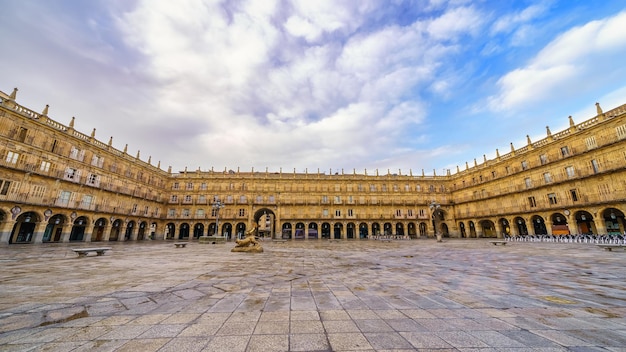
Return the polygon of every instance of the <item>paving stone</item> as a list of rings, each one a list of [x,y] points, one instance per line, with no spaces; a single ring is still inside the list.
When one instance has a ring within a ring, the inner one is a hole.
[[[626,271],[626,256],[611,255],[585,244],[513,243],[503,251],[481,239],[451,240],[441,243],[423,239],[382,244],[376,241],[325,242],[309,241],[289,241],[280,245],[269,245],[261,255],[232,254],[229,246],[189,245],[183,257],[168,242],[110,243],[112,255],[78,259],[67,251],[73,244],[20,246],[18,252],[11,246],[0,247],[0,283],[0,351],[113,351],[118,350],[167,351],[427,351],[621,351],[626,344]]]

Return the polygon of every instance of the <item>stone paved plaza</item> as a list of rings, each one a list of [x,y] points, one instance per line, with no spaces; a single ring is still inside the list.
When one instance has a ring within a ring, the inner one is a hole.
[[[191,243],[185,248],[176,248],[171,242],[16,245],[0,247],[0,351],[420,351],[626,351],[626,252],[604,251],[592,244],[539,243],[514,242],[495,247],[485,240],[448,240],[440,244],[430,238],[407,241],[353,241],[263,242],[264,254],[231,253],[233,242],[219,245]],[[112,246],[105,255],[80,258],[69,249],[74,247]]]

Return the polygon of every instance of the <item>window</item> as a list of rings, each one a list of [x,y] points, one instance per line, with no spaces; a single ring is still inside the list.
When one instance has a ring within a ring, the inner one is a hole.
[[[566,173],[568,178],[572,178],[575,177],[575,170],[573,166],[569,166],[565,168]]]
[[[397,184],[393,184],[392,188],[394,192],[396,192],[400,189],[399,188]]]
[[[524,180],[526,188],[531,188],[532,186],[532,182],[531,178],[525,178]]]
[[[64,178],[68,180],[72,180],[75,181],[78,179],[79,175],[79,173],[77,169],[67,167],[65,173]]]
[[[364,189],[362,184],[358,184],[357,186],[357,190],[360,192],[362,192]]]
[[[570,152],[569,154],[569,148],[566,146],[562,147],[560,149],[562,157],[566,157],[569,156]]]
[[[408,209],[407,212],[407,216],[411,217],[413,216],[413,212],[412,209]]]
[[[401,217],[402,215],[402,211],[399,209],[396,210],[396,215],[397,217]]]
[[[245,195],[241,195],[239,198],[239,203],[243,204],[247,202],[247,199]]]
[[[132,214],[136,214],[137,212],[138,206],[137,204],[133,204],[131,211]]]
[[[322,198],[322,203],[328,203],[328,197],[327,195],[323,195]]]
[[[527,161],[522,161],[521,164],[522,170],[526,170],[528,169],[528,165]]]
[[[256,198],[256,203],[263,203],[263,196],[259,195],[257,195]]]
[[[596,136],[590,136],[585,139],[585,141],[587,149],[588,150],[592,149],[597,148],[597,143],[595,137]]]
[[[147,216],[149,212],[149,207],[147,206],[145,206],[144,210],[143,215]]]
[[[348,215],[349,217],[353,217],[354,216],[353,209],[348,209]]]
[[[204,210],[205,209],[197,209],[196,212],[196,218],[203,218],[205,217]]]
[[[12,164],[16,164],[18,160],[20,155],[17,153],[10,151],[7,154],[6,161],[7,163]]]
[[[492,171],[491,174],[492,179],[495,179],[497,175],[496,171]]]
[[[71,196],[71,192],[67,191],[61,191],[59,195],[58,204],[62,206],[67,206],[69,203]]]
[[[376,185],[372,184],[370,184],[370,190],[371,192],[375,192],[376,190]]]
[[[335,185],[335,191],[337,192],[341,191],[341,186],[339,185]]]
[[[8,193],[11,182],[11,181],[0,180],[0,195],[7,195]]]
[[[168,217],[174,217],[175,215],[175,209],[169,209],[168,212]]]
[[[570,191],[570,195],[573,202],[577,202],[579,197],[578,198],[577,190],[575,189],[571,189]]]
[[[206,190],[207,188],[207,184],[205,183],[201,183],[200,190]]]
[[[245,216],[246,212],[245,214],[245,209],[241,208],[240,210],[239,208],[239,216],[243,216],[241,217]]]
[[[410,186],[409,184],[405,184],[404,186],[404,190],[405,192],[409,192],[410,190]]]
[[[185,217],[189,217],[190,215],[190,210],[188,209],[183,209],[182,212],[182,216]]]
[[[72,146],[69,157],[76,160],[81,161],[83,161],[84,160],[85,152],[84,150],[80,150],[77,148],[73,146]]]
[[[416,184],[416,190],[417,192],[421,192],[422,190],[422,186],[418,184],[417,186]]]
[[[387,186],[388,185],[384,184],[382,186],[382,190],[383,192],[387,192],[388,191]]]
[[[96,155],[93,155],[92,158],[91,165],[95,166],[102,167],[104,162],[104,157],[100,157]]]
[[[20,130],[18,134],[17,139],[20,142],[24,142],[26,138],[28,131],[26,128],[20,127]]]
[[[189,190],[193,190],[193,183],[189,182],[186,184],[186,189]]]
[[[336,196],[334,197],[335,199],[334,203],[337,204],[341,204],[341,196]]]
[[[49,172],[51,165],[51,163],[47,161],[42,161],[40,167],[40,171],[45,173]]]
[[[592,169],[594,173],[598,173],[599,171],[599,165],[596,159],[592,159],[591,162]]]
[[[506,166],[505,169],[505,171],[507,175],[511,174],[510,167],[511,166]]]
[[[191,203],[192,201],[192,196],[190,195],[185,195],[184,200],[185,203]]]
[[[426,211],[424,209],[420,209],[419,211],[419,215],[417,215],[421,218],[425,218],[426,216]]]
[[[328,209],[323,209],[322,213],[323,217],[328,217],[329,213]]]
[[[548,196],[549,204],[552,205],[556,205],[557,203],[557,199],[556,194],[552,193],[550,193],[546,196]]]
[[[100,176],[96,174],[91,174],[88,176],[87,183],[88,184],[94,186],[99,186],[100,180]]]
[[[335,216],[338,217],[342,216],[341,215],[341,210],[336,210],[335,212]]]
[[[550,183],[552,182],[551,175],[549,172],[547,172],[543,174],[544,179],[545,183]]]
[[[623,125],[616,127],[616,132],[617,138],[618,140],[625,139],[626,139],[626,125]]]
[[[199,195],[198,199],[198,203],[202,204],[206,204],[206,195]],[[231,197],[231,204],[232,202],[232,195]]]
[[[172,195],[170,199],[170,202],[173,203],[174,203],[178,201],[178,199],[177,195]]]
[[[548,158],[546,154],[541,154],[539,157],[541,165],[543,165],[547,163],[548,162]]]
[[[531,196],[532,197],[528,197],[529,206],[532,207],[530,208],[536,207],[536,202],[535,197]]]
[[[177,182],[175,182],[172,187],[173,189],[178,190],[180,187],[179,183]]]

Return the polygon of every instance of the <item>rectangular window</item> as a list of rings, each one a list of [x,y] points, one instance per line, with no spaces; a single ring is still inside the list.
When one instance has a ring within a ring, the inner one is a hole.
[[[172,195],[170,201],[172,203],[174,203],[178,201],[178,199],[177,195]]]
[[[190,182],[186,184],[186,189],[189,190],[193,190],[193,183]]]
[[[539,156],[541,165],[545,165],[548,161],[548,159],[547,154],[542,154]]]
[[[207,188],[207,183],[201,183],[200,190],[206,190]]]
[[[204,213],[204,209],[197,209],[196,212],[196,218],[204,218],[205,214]]]
[[[7,195],[8,193],[11,182],[11,181],[0,180],[0,195]]]
[[[132,214],[136,214],[137,212],[138,206],[137,204],[133,204],[131,211]]]
[[[191,203],[192,201],[192,196],[190,195],[185,195],[184,202],[187,203]]]
[[[551,183],[552,181],[551,176],[549,172],[547,172],[543,174],[544,179],[545,183]]]
[[[534,197],[532,197],[534,196],[528,197],[529,206],[532,207],[530,208],[536,207],[536,201]]]
[[[64,178],[68,180],[75,180],[77,177],[77,170],[73,168],[71,168],[67,167],[65,173]]]
[[[61,191],[59,195],[58,204],[62,206],[67,206],[69,203],[71,196],[71,192],[67,191]]]
[[[51,165],[51,163],[47,161],[42,161],[40,167],[40,171],[45,173],[49,172]]]
[[[323,217],[328,217],[329,213],[328,209],[323,209],[322,213]]]
[[[396,210],[396,215],[397,217],[401,217],[402,215],[402,211],[399,209]]]
[[[528,169],[528,165],[527,161],[522,161],[521,164],[522,170],[526,170]]]
[[[568,178],[572,178],[576,176],[574,167],[573,166],[569,166],[565,168],[566,173]]]
[[[334,197],[335,199],[334,203],[337,204],[341,204],[341,196],[336,196]]]
[[[239,216],[245,216],[246,212],[245,214],[245,209],[241,208],[240,210],[239,208]]]
[[[370,192],[375,192],[376,190],[376,185],[372,184],[370,184]]]
[[[241,195],[239,198],[239,202],[240,204],[244,204],[247,203],[247,199],[245,195]]]
[[[557,203],[557,199],[556,194],[552,193],[551,193],[546,196],[548,196],[549,204],[552,205],[556,205]]]
[[[506,174],[509,175],[511,174],[510,170],[510,166],[506,166],[505,169]]]
[[[328,203],[328,196],[324,195],[322,197],[322,203],[324,204]]]
[[[87,184],[97,187],[99,186],[100,180],[100,176],[95,174],[90,174],[87,179]]]
[[[362,184],[358,184],[357,186],[357,190],[360,192],[362,192],[364,189]]]
[[[532,186],[532,182],[531,178],[525,178],[524,180],[526,188],[531,188]]]
[[[336,210],[335,212],[335,216],[338,217],[342,216],[341,215],[341,210]]]
[[[257,204],[262,203],[263,203],[263,196],[258,195],[257,197],[256,195],[256,202]]]
[[[570,152],[569,154],[569,148],[566,146],[562,147],[560,149],[562,157],[566,157],[569,156]]]
[[[616,130],[617,140],[626,139],[626,125],[621,125],[615,128]]]
[[[168,217],[174,217],[175,215],[175,209],[169,209],[168,212]]]
[[[348,209],[348,215],[349,217],[353,217],[354,213],[353,215],[353,209]]]
[[[190,215],[190,210],[188,209],[183,209],[182,212],[182,216],[185,217],[189,217]]]
[[[175,182],[172,187],[172,188],[176,190],[180,188],[180,186],[178,182]]]
[[[592,159],[591,161],[591,165],[592,167],[593,173],[598,173],[599,171],[599,165],[596,159]]]
[[[388,185],[384,184],[380,187],[382,187],[382,191],[385,192],[387,192],[388,188],[387,190],[387,186]]]
[[[597,148],[597,144],[595,136],[590,136],[585,139],[585,141],[587,149],[588,150]]]
[[[206,195],[199,195],[198,199],[198,203],[202,204],[206,204]],[[231,197],[231,204],[232,202],[232,195]]]
[[[96,156],[98,155],[93,155],[92,158],[91,165],[94,166],[102,167],[103,166],[104,158],[102,157]]]
[[[575,189],[571,189],[570,191],[570,195],[573,202],[577,202],[579,197],[578,198],[577,190]]]
[[[20,142],[24,142],[26,138],[28,131],[26,128],[21,127],[17,137],[17,140]]]
[[[407,212],[407,216],[411,217],[413,216],[413,212],[412,209],[408,209]]]
[[[19,154],[15,152],[9,151],[7,154],[6,161],[7,163],[12,164],[16,164],[18,160],[20,155]]]

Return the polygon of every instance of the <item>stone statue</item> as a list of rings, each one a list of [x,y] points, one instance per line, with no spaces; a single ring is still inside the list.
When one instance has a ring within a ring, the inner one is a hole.
[[[246,232],[246,237],[240,241],[239,239],[235,240],[236,246],[230,250],[232,252],[245,252],[260,253],[264,251],[262,247],[255,237],[257,228],[254,225],[250,230]]]

